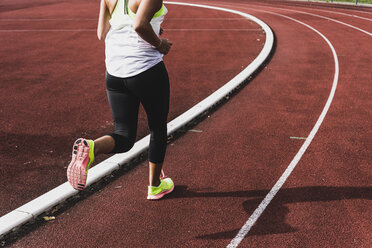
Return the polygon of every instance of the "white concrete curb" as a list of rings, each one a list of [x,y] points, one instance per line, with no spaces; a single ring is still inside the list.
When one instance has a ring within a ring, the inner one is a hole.
[[[249,65],[241,72],[231,80],[205,99],[175,119],[168,123],[168,135],[170,135],[193,119],[207,110],[221,100],[242,83],[259,68],[268,57],[273,47],[274,41],[274,36],[269,26],[255,17],[242,12],[223,8],[204,5],[175,2],[165,2],[169,4],[184,5],[189,6],[205,8],[228,12],[240,15],[253,21],[260,25],[266,33],[266,40],[263,49],[253,62]],[[26,223],[34,219],[41,214],[49,210],[79,192],[75,190],[66,182],[35,199],[5,215],[0,218],[0,237],[8,233]],[[89,170],[87,181],[88,186],[98,181],[102,178],[108,175],[113,171],[118,169],[149,148],[148,147],[150,137],[148,135],[137,142],[129,152],[121,154],[117,154],[100,163]]]

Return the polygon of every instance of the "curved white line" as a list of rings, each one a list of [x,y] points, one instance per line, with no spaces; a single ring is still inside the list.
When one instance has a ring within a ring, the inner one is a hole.
[[[328,6],[324,5],[316,5],[315,4],[315,7],[324,8],[338,9],[339,8],[334,8],[336,7],[331,5],[337,4],[344,5],[344,6],[348,3],[344,2],[345,3],[340,2],[336,2],[334,3],[327,3],[329,4]],[[365,11],[358,10],[354,9],[350,9],[346,8],[344,9],[351,12],[355,12],[371,15],[372,13]],[[313,1],[314,3],[318,3],[327,4],[326,2],[321,2]],[[314,5],[312,6],[310,4],[310,8],[311,7],[313,7]],[[303,0],[303,2],[304,2],[308,0]],[[365,7],[361,5],[360,5],[358,6]],[[352,5],[348,4],[350,5],[348,6],[354,6]]]
[[[370,36],[372,36],[372,33],[369,32],[362,29],[349,24],[327,17],[311,13],[302,11],[287,9],[286,9],[275,7],[263,6],[266,8],[276,9],[281,10],[290,11],[305,14],[310,15],[321,18],[325,19],[341,24],[357,30],[366,34]],[[237,6],[229,4],[218,4],[219,6],[232,7],[237,7]],[[252,9],[251,7],[247,7],[246,5],[242,6],[237,8],[246,9]],[[255,9],[255,11],[264,12],[269,12],[259,9]]]
[[[78,18],[74,19],[70,18],[62,19],[63,18],[58,19],[54,18],[55,19],[47,18],[30,19],[18,18],[11,18],[13,19],[7,18],[9,19],[0,19],[0,22],[9,22],[36,21],[96,21],[96,19],[86,19]],[[196,18],[188,17],[173,17],[175,18],[169,17],[171,18],[167,18],[167,20],[243,20],[247,19],[243,17],[230,18],[206,17],[194,17]]]
[[[266,36],[266,40],[263,49],[253,62],[248,66],[244,70],[223,86],[217,90],[212,94],[178,117],[169,123],[168,124],[168,132],[174,132],[174,130],[179,128],[199,115],[207,110],[211,107],[216,103],[225,97],[232,91],[237,87],[246,79],[265,61],[269,54],[273,46],[274,36],[269,26],[265,23],[259,19],[249,14],[234,10],[219,7],[197,4],[186,3],[176,2],[164,2],[167,3],[171,3],[171,4],[204,8],[223,11],[228,12],[242,16],[255,22],[261,26],[265,32]]]
[[[98,19],[94,18],[95,19],[91,18],[7,18],[3,19],[0,19],[0,22],[17,22],[28,21],[26,22],[35,21],[35,22],[42,21],[95,21]]]
[[[363,20],[372,21],[372,19],[368,18],[346,13],[336,11],[332,11],[320,9],[317,9],[313,8],[310,10],[325,12],[329,13],[342,15],[351,17],[358,18]],[[308,10],[304,7],[300,7],[294,6],[292,7],[305,9]]]
[[[1,30],[0,28],[0,33],[6,33],[27,32],[96,32],[96,29],[35,29],[25,30],[21,29]],[[243,29],[233,28],[229,29],[213,28],[215,29],[209,28],[205,29],[201,28],[190,29],[184,28],[180,28],[182,29],[163,29],[166,31],[199,31],[197,32],[203,31],[224,32],[228,31],[249,32],[262,32],[262,29],[247,29],[241,28]]]
[[[289,6],[295,8],[300,9],[304,9],[308,10],[310,9],[314,11],[319,11],[331,13],[343,15],[352,17],[357,18],[364,19],[362,20],[372,21],[372,19],[365,17],[358,16],[353,14],[349,14],[341,12],[335,11],[326,10],[317,8],[313,8],[312,6],[309,7],[293,5]],[[262,3],[261,6],[269,7],[273,7],[274,6]],[[246,6],[246,4],[238,4],[234,6]],[[366,12],[357,11],[366,14],[370,14],[372,13]],[[318,6],[316,7],[320,7],[322,6]],[[347,9],[345,10],[349,10],[351,9]]]
[[[372,13],[370,12],[358,10],[345,8],[344,9],[351,12],[356,12],[368,15],[372,15]],[[359,7],[367,7],[365,6],[359,5]],[[331,7],[334,9],[339,9],[337,8]]]
[[[287,9],[280,8],[274,7],[268,7],[271,8],[278,9],[282,10],[295,12],[303,14],[305,14],[321,18],[329,20],[355,29],[364,33],[370,36],[372,36],[372,33],[366,31],[360,28],[354,26],[350,24],[339,21],[331,18],[316,14],[303,11]]]
[[[27,29],[29,30],[23,29],[8,29],[10,30],[4,29],[6,30],[0,30],[0,32],[4,33],[8,33],[25,32],[92,32],[97,30],[95,29]]]
[[[250,64],[241,72],[231,80],[205,99],[175,119],[168,123],[168,134],[171,134],[199,115],[204,112],[229,94],[233,90],[244,82],[268,57],[273,47],[274,37],[270,28],[263,22],[257,18],[248,14],[238,11],[224,8],[193,4],[176,2],[165,2],[168,4],[176,4],[218,10],[233,13],[249,19],[260,25],[266,34],[266,40],[263,48],[260,53],[251,64]],[[44,212],[78,193],[78,192],[71,187],[67,181],[65,183],[53,189],[33,200],[5,215],[0,218],[0,237],[5,234],[31,220]],[[87,186],[90,185],[116,170],[142,153],[148,148],[150,137],[148,135],[135,143],[134,147],[129,152],[122,154],[117,154],[109,158],[93,167],[89,171],[87,182]]]
[[[299,23],[314,31],[324,39],[331,49],[333,55],[335,66],[335,70],[332,88],[327,101],[318,119],[313,128],[298,152],[293,159],[287,168],[273,187],[256,209],[240,230],[234,239],[230,243],[227,247],[230,248],[237,247],[244,238],[248,233],[257,220],[261,215],[271,201],[286,181],[298,163],[313,139],[322,123],[328,111],[331,104],[337,87],[339,72],[339,65],[336,52],[333,46],[329,40],[321,33],[317,30],[309,25],[302,22],[296,19],[283,15],[271,12],[269,13],[280,16],[291,20]]]

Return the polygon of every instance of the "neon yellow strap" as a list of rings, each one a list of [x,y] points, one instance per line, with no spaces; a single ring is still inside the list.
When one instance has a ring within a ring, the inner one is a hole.
[[[152,18],[153,19],[157,17],[161,16],[165,14],[166,10],[164,5],[162,5],[162,8],[158,11],[156,12]],[[128,7],[129,15],[133,20],[136,14]]]
[[[94,141],[92,140],[87,140],[89,147],[89,160],[88,164],[86,168],[87,173],[88,172],[88,168],[89,170],[91,164],[94,160]]]

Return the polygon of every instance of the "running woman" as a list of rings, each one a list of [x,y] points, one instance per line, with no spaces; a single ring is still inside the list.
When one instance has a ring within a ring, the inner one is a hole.
[[[85,189],[88,170],[97,155],[102,154],[127,152],[133,147],[136,138],[139,104],[142,104],[147,115],[150,132],[150,140],[148,157],[149,161],[149,182],[147,199],[152,200],[159,199],[173,190],[174,184],[170,178],[165,177],[162,168],[166,150],[167,136],[167,118],[169,107],[169,80],[167,71],[163,62],[163,56],[168,53],[172,45],[167,39],[158,37],[162,33],[161,24],[168,11],[161,0],[101,0],[97,32],[98,40],[105,40],[106,87],[108,98],[114,121],[114,133],[92,140],[80,138],[73,143],[72,159],[67,170],[67,178],[72,187],[78,190]]]

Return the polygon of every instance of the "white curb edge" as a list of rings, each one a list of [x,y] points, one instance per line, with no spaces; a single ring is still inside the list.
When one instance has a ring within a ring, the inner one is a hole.
[[[218,10],[233,13],[242,16],[255,22],[262,27],[266,35],[266,40],[263,48],[260,53],[251,64],[248,65],[244,70],[223,86],[209,96],[175,119],[168,123],[168,136],[174,132],[221,100],[253,74],[269,56],[274,44],[274,36],[269,26],[257,18],[248,14],[239,11],[218,7],[209,6],[205,5],[165,1],[165,3],[170,4],[189,6]],[[66,182],[33,200],[1,217],[0,220],[0,237],[1,237],[34,219],[39,215],[49,210],[55,206],[78,193],[78,191],[74,189]],[[149,135],[134,143],[134,147],[127,153],[117,154],[96,165],[90,169],[87,180],[87,186],[91,185],[119,168],[143,152],[148,148],[149,140]]]

